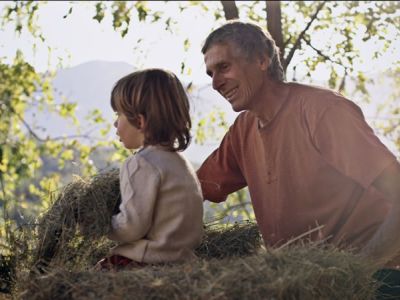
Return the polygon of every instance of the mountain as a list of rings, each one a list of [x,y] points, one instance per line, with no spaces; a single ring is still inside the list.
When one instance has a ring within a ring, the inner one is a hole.
[[[111,88],[118,79],[136,70],[134,67],[124,62],[114,62],[92,61],[70,68],[59,70],[53,82],[53,86],[56,92],[66,97],[71,101],[78,103],[78,114],[81,115],[88,111],[99,107],[104,113],[111,109],[109,103]]]

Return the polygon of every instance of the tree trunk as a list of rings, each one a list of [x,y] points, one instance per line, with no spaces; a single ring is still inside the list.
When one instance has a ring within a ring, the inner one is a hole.
[[[286,71],[287,65],[284,59],[284,49],[282,27],[281,5],[280,1],[266,1],[266,13],[267,27],[273,39],[275,40],[276,44],[280,50],[280,57],[285,73]]]
[[[239,14],[238,9],[236,5],[235,1],[220,1],[223,7],[223,8],[225,15],[226,20],[237,19],[239,18]]]

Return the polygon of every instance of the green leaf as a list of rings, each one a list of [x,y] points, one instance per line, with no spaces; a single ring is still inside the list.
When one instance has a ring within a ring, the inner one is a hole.
[[[93,17],[93,19],[97,20],[99,23],[104,19],[105,13],[105,7],[103,3],[101,2],[97,2],[95,6],[96,10],[96,14]]]

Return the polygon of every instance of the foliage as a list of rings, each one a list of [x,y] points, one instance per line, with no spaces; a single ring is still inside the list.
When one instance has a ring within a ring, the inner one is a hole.
[[[299,46],[296,55],[305,59],[298,60],[298,64],[293,64],[292,68],[303,68],[307,77],[311,78],[315,76],[314,72],[321,63],[326,69],[330,69],[329,86],[334,89],[345,90],[344,82],[348,76],[357,81],[358,88],[367,94],[366,85],[361,67],[370,60],[383,56],[399,37],[398,25],[400,21],[400,6],[399,2],[385,1],[376,2],[362,1],[346,1],[342,2],[332,1],[326,1],[324,6],[311,26],[305,33]],[[283,2],[283,31],[285,43],[285,53],[294,47],[295,42],[303,28],[300,21],[311,22],[310,17],[316,10],[319,2],[296,1],[292,3]],[[361,51],[366,48],[371,50],[366,57]],[[294,9],[298,14],[295,18],[291,17]],[[388,34],[392,35],[395,39],[387,39]]]
[[[0,84],[0,108],[1,112],[0,117],[0,176],[2,187],[2,194],[1,201],[3,205],[6,200],[13,199],[18,194],[18,190],[25,179],[34,177],[36,172],[41,166],[40,154],[44,152],[44,148],[39,146],[36,142],[37,136],[33,133],[25,122],[24,115],[27,108],[32,105],[43,105],[44,102],[52,103],[53,100],[51,96],[48,81],[43,79],[29,64],[24,61],[21,53],[18,53],[12,65],[0,64],[0,74],[2,81]],[[29,203],[23,193],[19,197],[20,205],[26,207]],[[38,97],[34,92],[41,91],[42,97]]]
[[[64,99],[57,100],[51,82],[54,76],[53,72],[41,73],[37,72],[32,65],[26,62],[22,52],[19,50],[11,63],[4,62],[4,58],[0,58],[0,134],[0,205],[4,214],[0,221],[0,243],[4,245],[4,241],[7,237],[6,229],[14,230],[15,226],[25,223],[25,219],[35,216],[48,207],[52,193],[71,178],[72,174],[89,175],[96,171],[91,158],[94,151],[105,144],[105,141],[89,144],[81,142],[92,137],[85,134],[79,134],[72,136],[61,136],[51,138],[42,134],[33,122],[28,121],[28,111],[33,107],[50,114],[54,114],[66,119],[79,128],[79,123],[75,115],[77,104]],[[45,39],[36,23],[38,9],[43,3],[30,1],[26,2],[15,2],[4,8],[0,25],[5,26],[11,22],[15,22],[15,30],[18,35],[26,28],[36,38],[44,43]],[[93,111],[90,117],[94,123],[100,123],[104,121],[99,111]],[[121,160],[121,157],[126,156],[126,151],[117,150],[111,159]],[[109,132],[105,130],[100,133],[104,136]],[[2,252],[7,251],[7,247],[3,247]],[[11,220],[18,221],[12,225]],[[55,166],[49,169],[50,164]]]

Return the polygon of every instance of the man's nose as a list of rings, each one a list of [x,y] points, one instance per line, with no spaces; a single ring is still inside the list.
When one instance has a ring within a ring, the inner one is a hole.
[[[218,91],[219,90],[220,90],[224,83],[224,79],[221,75],[217,74],[214,74],[212,78],[212,85],[213,89]]]

